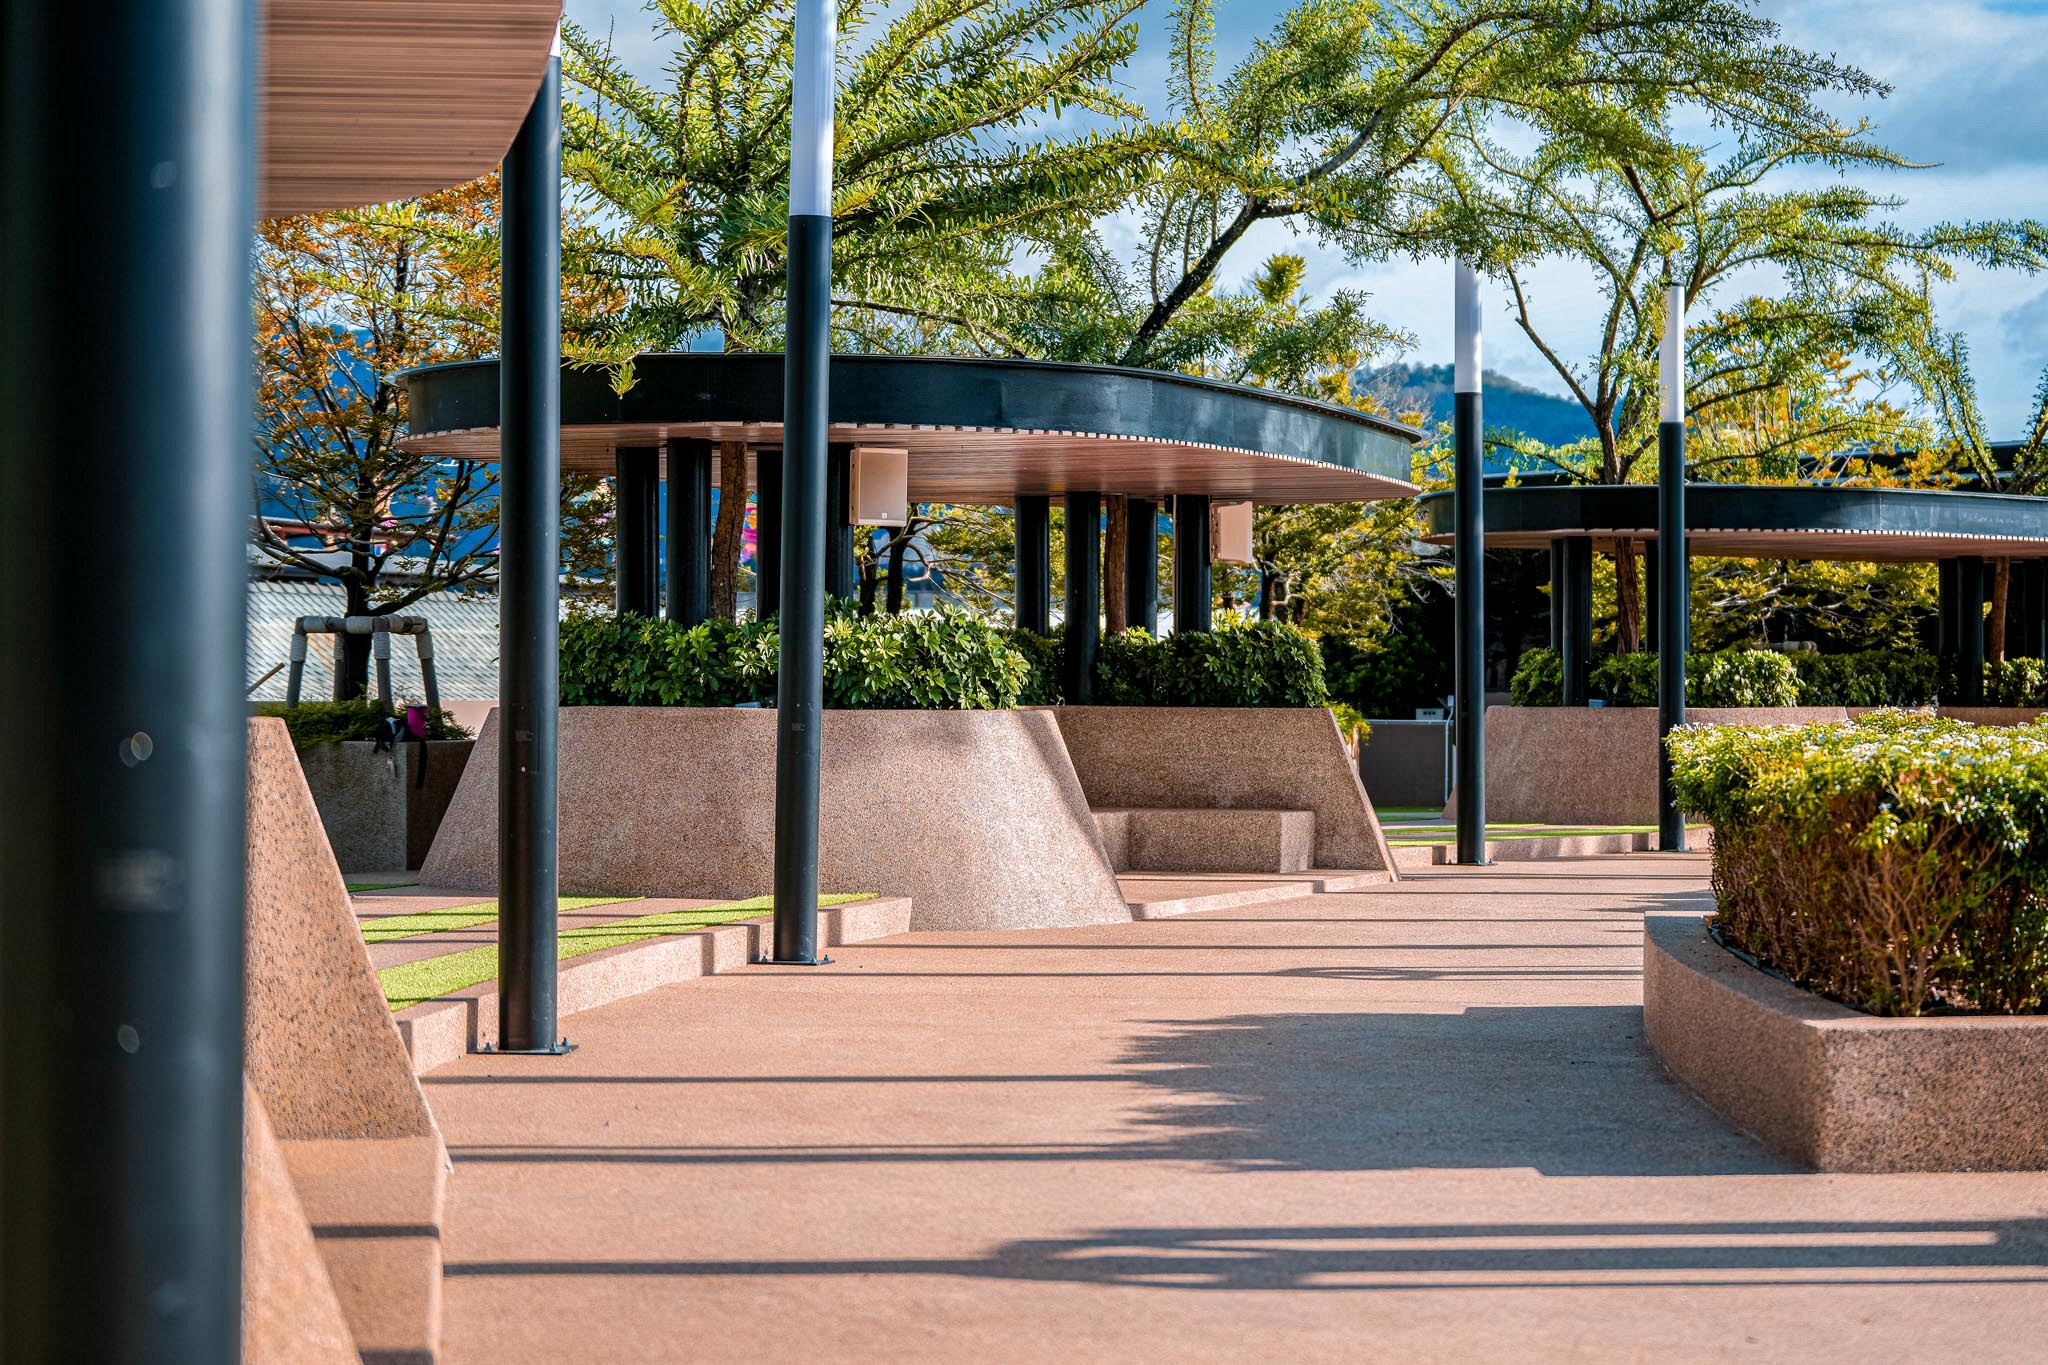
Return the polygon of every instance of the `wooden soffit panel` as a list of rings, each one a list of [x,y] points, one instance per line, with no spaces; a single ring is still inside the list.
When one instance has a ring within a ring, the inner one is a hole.
[[[424,194],[476,179],[497,167],[532,102],[550,52],[561,11],[560,0],[267,0],[264,9],[264,65],[262,74],[260,213],[269,218],[373,204]]]

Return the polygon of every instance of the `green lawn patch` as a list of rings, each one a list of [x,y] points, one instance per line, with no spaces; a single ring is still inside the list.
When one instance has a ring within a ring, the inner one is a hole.
[[[1520,829],[1513,827],[1490,827],[1487,837],[1490,842],[1497,841],[1632,834],[1652,831],[1654,827],[1645,825],[1610,827],[1553,827]],[[1434,834],[1423,837],[1388,838],[1389,845],[1402,847],[1427,846],[1447,842],[1454,831],[1446,828],[1440,835]]]
[[[753,918],[773,910],[773,896],[760,896],[690,909],[661,912],[604,924],[563,929],[558,938],[558,960],[565,960],[606,949]],[[497,968],[497,945],[489,944],[397,965],[377,972],[388,1003],[395,1011],[495,979]],[[874,893],[821,894],[821,907],[873,899]]]
[[[432,911],[365,919],[360,922],[366,943],[374,944],[416,937],[438,932],[469,928],[496,920],[498,913],[498,901],[488,900]],[[559,908],[565,911],[581,910],[609,904],[627,903],[644,899],[639,896],[560,897]]]
[[[346,889],[349,893],[371,892],[387,890],[404,889],[416,886],[418,883],[360,883],[352,882],[344,884]]]

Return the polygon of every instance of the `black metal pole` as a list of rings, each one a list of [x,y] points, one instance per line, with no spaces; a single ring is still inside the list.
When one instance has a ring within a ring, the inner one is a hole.
[[[1087,705],[1094,701],[1094,670],[1099,650],[1101,626],[1101,494],[1071,491],[1065,496],[1065,629],[1064,634],[1065,694],[1068,704]]]
[[[1213,602],[1210,525],[1210,497],[1205,494],[1177,494],[1174,501],[1173,524],[1174,603],[1175,631],[1207,631],[1212,628]]]
[[[781,603],[783,488],[782,476],[783,452],[776,448],[763,448],[755,451],[756,491],[756,619],[765,619],[778,615]]]
[[[6,1046],[0,1101],[0,1359],[11,1361],[179,1362],[236,1360],[241,1340],[245,548],[251,510],[245,456],[250,421],[248,260],[254,215],[256,7],[250,0],[115,0],[102,5],[9,4],[0,28],[0,444],[0,975],[0,1035]],[[78,558],[82,516],[106,552]]]
[[[835,83],[836,13],[831,0],[797,0],[794,19],[792,140],[785,392],[774,875],[774,961],[793,964],[818,964],[818,897],[823,641],[826,584],[828,391],[832,265],[832,126]]]
[[[1985,563],[1981,556],[1965,556],[1958,560],[1958,618],[1959,641],[1957,671],[1962,706],[1979,706],[1983,705],[1983,678],[1985,658]]]
[[[825,592],[828,597],[852,601],[860,594],[855,552],[855,528],[851,520],[851,446],[833,445],[828,448],[826,471]]]
[[[1013,513],[1015,540],[1015,623],[1018,628],[1044,635],[1050,634],[1051,572],[1050,545],[1050,499],[1042,495],[1019,495]]]
[[[668,584],[666,610],[668,619],[687,628],[709,618],[709,545],[712,499],[712,445],[708,440],[672,439],[667,444],[667,521],[665,551]]]
[[[1666,851],[1683,851],[1687,845],[1684,815],[1677,800],[1665,737],[1686,722],[1686,671],[1689,642],[1689,576],[1686,550],[1684,352],[1684,288],[1671,285],[1667,290],[1662,366],[1663,409],[1659,429],[1659,520],[1656,546],[1657,628],[1659,699],[1659,847]]]
[[[499,736],[499,1049],[506,1052],[548,1053],[563,1050],[557,1031],[557,743],[560,443],[560,58],[551,56],[531,107],[504,161],[502,183],[500,594],[501,626]]]
[[[652,447],[619,447],[615,453],[615,486],[614,559],[616,611],[650,617],[658,614],[660,550],[659,524],[660,504],[659,451]]]
[[[1590,659],[1592,644],[1592,614],[1593,544],[1588,537],[1568,537],[1563,542],[1565,603],[1562,617],[1560,655],[1563,678],[1562,706],[1583,708],[1589,700]]]
[[[1454,717],[1457,758],[1456,789],[1456,851],[1459,864],[1485,865],[1486,845],[1484,738],[1485,734],[1484,467],[1480,353],[1481,327],[1477,276],[1469,264],[1460,261],[1455,272],[1454,460],[1455,534],[1454,538],[1456,622],[1454,672]]]
[[[1124,567],[1127,625],[1157,634],[1159,600],[1157,526],[1157,504],[1153,500],[1134,497],[1127,499],[1127,529]]]
[[[1564,574],[1564,543],[1560,540],[1552,540],[1549,545],[1548,560],[1550,590],[1548,619],[1549,647],[1553,652],[1560,652],[1562,644],[1565,599]]]
[[[1937,561],[1937,605],[1935,650],[1937,659],[1945,664],[1952,663],[1959,647],[1960,635],[1960,568],[1958,560],[1952,558]]]

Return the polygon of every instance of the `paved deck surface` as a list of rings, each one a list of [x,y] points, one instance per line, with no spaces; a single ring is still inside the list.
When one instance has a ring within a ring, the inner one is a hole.
[[[446,1360],[456,1362],[684,1361],[1802,1360],[2039,1359],[2048,1354],[2048,1176],[1814,1176],[1793,1172],[1723,1125],[1664,1076],[1640,1037],[1640,913],[1707,904],[1698,855],[1640,856],[1418,873],[1398,885],[1086,930],[909,936],[840,951],[827,969],[746,971],[661,990],[568,1021],[578,1052],[560,1059],[470,1057],[425,1079],[455,1162],[446,1235]]]

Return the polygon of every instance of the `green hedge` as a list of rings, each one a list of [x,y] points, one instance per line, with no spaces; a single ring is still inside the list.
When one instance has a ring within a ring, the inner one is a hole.
[[[776,622],[711,620],[686,629],[666,620],[594,612],[570,616],[561,627],[560,695],[563,705],[718,706],[775,701],[780,640]],[[837,607],[829,614],[824,635],[825,706],[840,709],[1005,709],[1017,706],[1031,671],[1026,657],[997,629],[978,618],[957,612],[862,616]]]
[[[1935,702],[1940,671],[1932,655],[1876,651],[1834,656],[1754,650],[1694,654],[1688,661],[1687,704],[1718,707],[1826,706],[1923,706]],[[1642,651],[1603,657],[1588,673],[1589,695],[1617,706],[1653,706],[1657,704],[1657,655]],[[1510,682],[1511,701],[1518,706],[1556,706],[1562,697],[1562,665],[1554,651],[1540,647],[1524,653]],[[2002,666],[1987,666],[1987,698],[1997,692],[1992,668],[2010,670],[2011,689],[2020,692],[2037,685],[2048,695],[2037,661],[2022,660]],[[1991,704],[2048,705],[2044,702],[1997,702]]]
[[[1986,664],[1984,670],[1984,703],[1989,706],[2040,708],[2048,707],[2048,673],[2041,660],[2032,658],[2017,658]]]
[[[1668,738],[1678,799],[1714,824],[1715,928],[1725,942],[1811,990],[1873,1013],[1909,1015],[1945,1009],[2040,1013],[2048,996],[2048,726],[1980,727],[1909,712],[1883,711],[1856,723],[1785,727],[1683,727]]]
[[[366,698],[346,701],[309,701],[292,708],[279,703],[266,703],[255,707],[255,714],[284,718],[296,750],[304,750],[315,745],[377,739],[387,721],[396,719],[403,725],[403,716],[381,700]],[[425,733],[429,740],[460,740],[472,737],[446,710],[429,711]]]
[[[1103,639],[1096,668],[1096,704],[1108,705],[1240,707],[1316,707],[1330,704],[1321,654],[1314,639],[1294,626],[1273,620],[1243,624],[1227,624],[1208,632],[1179,632],[1159,639],[1138,628]]]

